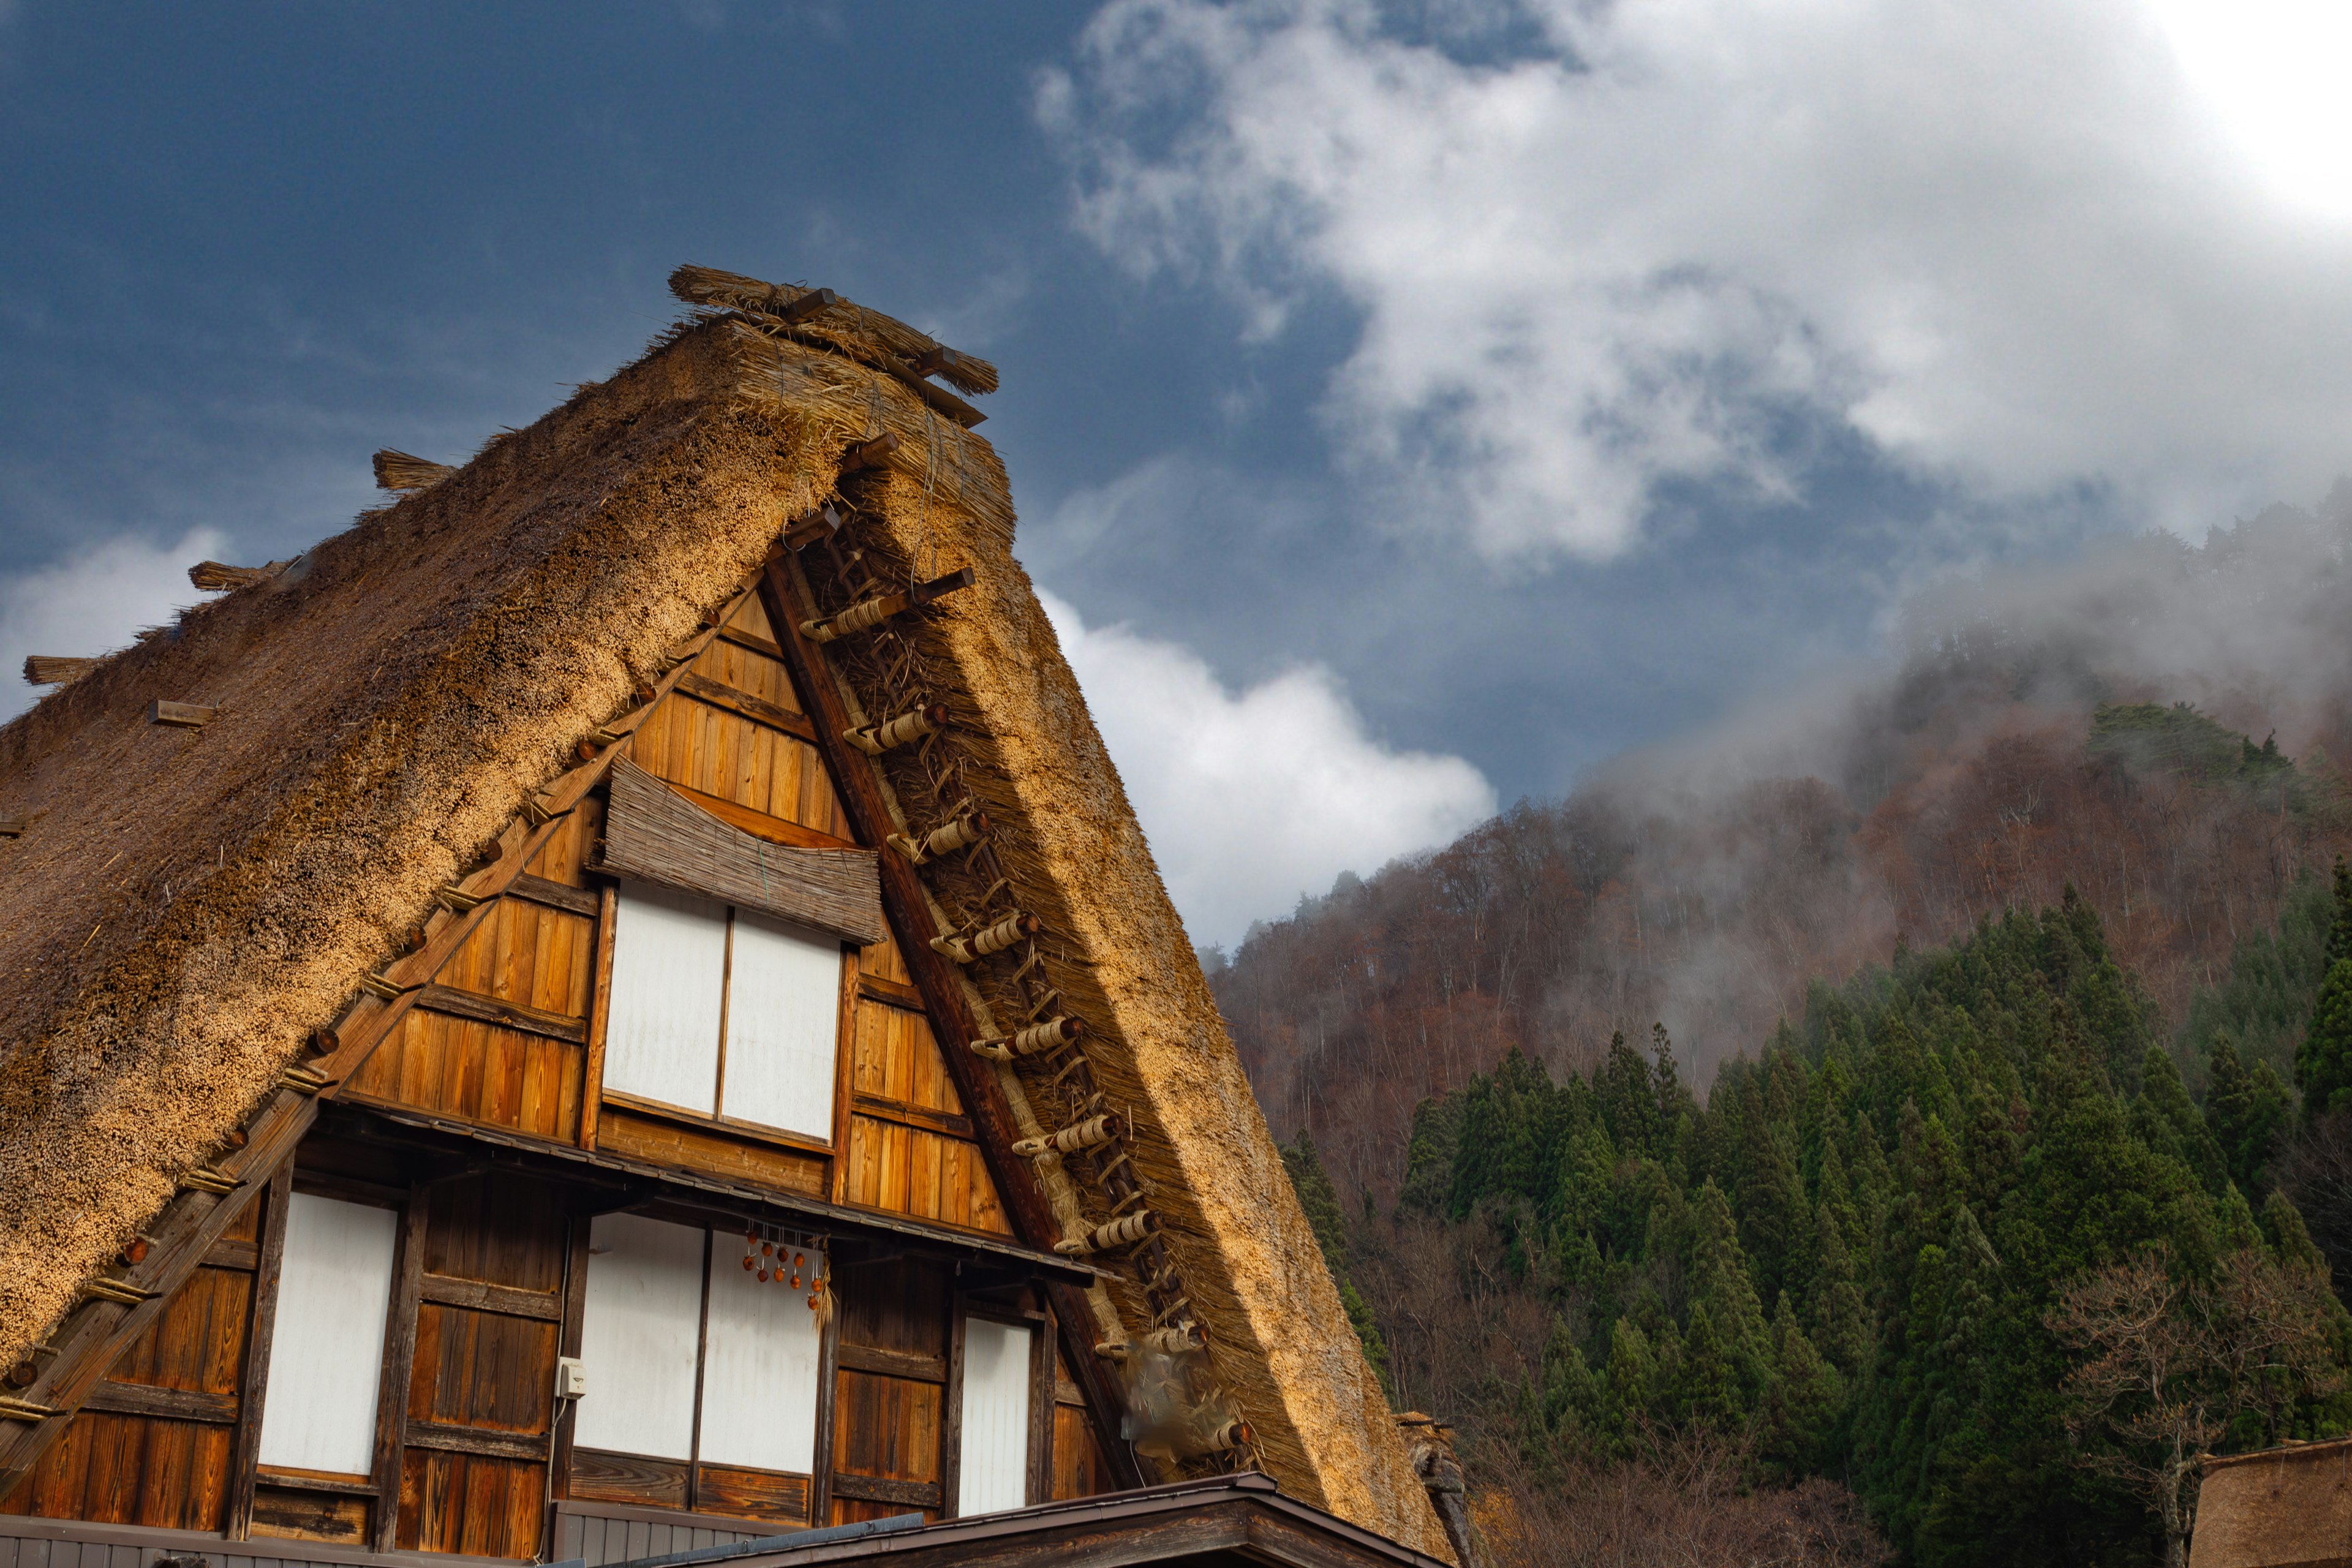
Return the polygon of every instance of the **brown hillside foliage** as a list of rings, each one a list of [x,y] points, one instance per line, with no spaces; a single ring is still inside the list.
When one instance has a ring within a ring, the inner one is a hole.
[[[1701,1076],[1801,1012],[1809,981],[1839,981],[1905,942],[1938,944],[2002,907],[2054,905],[2070,881],[2104,914],[2117,960],[2144,978],[2168,1018],[2178,1019],[2193,987],[2220,977],[2237,937],[2269,925],[2294,876],[2352,845],[2352,799],[2332,758],[2352,756],[2352,646],[2340,612],[2352,579],[2352,489],[2342,487],[2317,516],[2281,508],[2190,548],[2167,536],[2117,542],[2069,571],[1988,583],[1911,609],[1908,651],[1899,668],[1827,700],[1745,718],[1707,742],[1627,759],[1555,803],[1523,802],[1443,849],[1340,884],[1289,919],[1257,928],[1213,979],[1257,1093],[1277,1133],[1308,1125],[1340,1190],[1392,1195],[1412,1104],[1490,1067],[1513,1044],[1556,1068],[1590,1066],[1618,1027],[1638,1039],[1659,1019]],[[2270,736],[2295,763],[2290,785],[2273,774],[2222,779],[2097,750],[2087,742],[2103,703],[2186,704],[2257,745]]]

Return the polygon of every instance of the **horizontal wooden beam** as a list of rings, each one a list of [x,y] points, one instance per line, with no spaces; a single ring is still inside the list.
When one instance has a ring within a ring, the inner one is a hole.
[[[832,1496],[863,1501],[875,1501],[924,1509],[937,1509],[942,1506],[941,1485],[856,1475],[835,1471],[831,1479]]]
[[[814,743],[814,728],[805,715],[792,710],[751,693],[702,676],[688,674],[681,678],[677,687],[680,692]]]
[[[405,1426],[404,1445],[409,1447],[534,1463],[546,1463],[549,1451],[549,1437],[510,1435],[449,1424],[410,1420]]]
[[[426,1009],[491,1024],[527,1033],[585,1045],[588,1021],[583,1017],[549,1012],[443,984],[428,984],[419,989],[415,1005]]]
[[[101,1412],[225,1425],[236,1421],[240,1404],[235,1394],[176,1389],[108,1380],[100,1382],[85,1400],[81,1408]]]
[[[419,1298],[423,1301],[497,1314],[560,1322],[564,1313],[561,1293],[536,1291],[426,1272],[420,1277]]]
[[[600,895],[593,889],[578,888],[526,873],[517,877],[507,889],[509,896],[594,919],[600,914]]]
[[[836,1347],[836,1364],[844,1369],[919,1381],[944,1384],[948,1379],[948,1367],[944,1357],[855,1345],[844,1342]]]
[[[733,626],[721,626],[717,634],[719,640],[734,644],[780,660],[782,657],[781,648],[775,642],[753,633]]]
[[[971,1122],[967,1117],[863,1093],[856,1093],[852,1096],[853,1110],[857,1114],[965,1140],[973,1137]]]

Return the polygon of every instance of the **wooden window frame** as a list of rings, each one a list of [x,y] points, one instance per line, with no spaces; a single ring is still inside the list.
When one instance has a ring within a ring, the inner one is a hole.
[[[833,1112],[827,1136],[822,1137],[727,1114],[724,1110],[736,924],[743,906],[696,893],[725,910],[719,1036],[717,1043],[711,1113],[604,1085],[604,1075],[612,998],[618,904],[625,880],[610,878],[601,890],[595,965],[585,1059],[581,1146],[593,1149],[599,1108],[607,1102],[629,1110],[830,1158],[842,1150],[846,1129],[846,1074],[854,1039],[856,982],[859,948],[837,938],[844,973],[833,1044],[835,1071]]]
[[[368,1538],[373,1551],[390,1550],[397,1524],[397,1500],[422,1275],[425,1208],[422,1184],[401,1189],[322,1173],[298,1171],[290,1156],[269,1181],[245,1368],[239,1426],[233,1447],[229,1503],[223,1522],[226,1540],[249,1540],[257,1487],[370,1499]],[[290,1196],[299,1194],[391,1210],[396,1217],[391,1289],[380,1360],[375,1432],[371,1468],[362,1477],[263,1467],[258,1460],[260,1432],[268,1393],[268,1360],[273,1346]]]
[[[680,1508],[667,1511],[767,1522],[750,1515],[711,1514],[701,1508],[705,1463],[701,1454],[705,1382],[707,1378],[711,1292],[717,1274],[719,1223],[713,1215],[685,1216],[634,1205],[626,1209],[586,1211],[574,1215],[571,1273],[566,1285],[561,1355],[579,1356],[584,1342],[586,1286],[593,1221],[601,1213],[624,1212],[702,1232],[703,1238],[702,1273],[697,1310],[694,1397],[687,1457],[682,1459],[601,1449],[652,1463],[684,1466],[686,1489]],[[838,1311],[820,1330],[812,1460],[814,1470],[806,1474],[741,1465],[717,1465],[715,1468],[805,1479],[809,1521],[816,1521],[829,1504],[828,1478],[834,1401],[830,1384],[837,1352]],[[556,1416],[557,1437],[550,1451],[551,1495],[572,1501],[576,1403],[569,1402]]]
[[[942,1517],[961,1517],[960,1488],[964,1345],[967,1321],[973,1319],[1027,1329],[1031,1334],[1027,1439],[1024,1469],[1024,1508],[1049,1500],[1055,1376],[1055,1324],[1049,1306],[1044,1310],[976,1298],[960,1290],[955,1293],[950,1347],[949,1380],[942,1405]]]

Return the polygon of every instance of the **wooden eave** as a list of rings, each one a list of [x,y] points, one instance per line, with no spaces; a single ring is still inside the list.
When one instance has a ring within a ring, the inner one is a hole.
[[[717,1205],[738,1219],[772,1215],[840,1234],[910,1244],[915,1249],[961,1260],[998,1263],[1061,1285],[1089,1286],[1106,1272],[1077,1259],[1007,1242],[987,1235],[929,1224],[885,1211],[849,1207],[769,1187],[732,1183],[677,1167],[516,1135],[493,1128],[376,1104],[337,1103],[321,1117],[324,1127],[381,1140],[421,1142],[440,1150],[492,1148],[528,1173],[604,1181],[616,1190],[616,1209],[663,1198],[706,1209]]]

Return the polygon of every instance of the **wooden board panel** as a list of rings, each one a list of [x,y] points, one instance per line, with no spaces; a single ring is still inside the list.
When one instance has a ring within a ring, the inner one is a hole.
[[[403,1105],[557,1141],[571,1142],[577,1136],[583,1051],[583,1047],[487,1023],[412,1008],[394,1034],[348,1080],[344,1093],[354,1099]]]
[[[593,796],[583,800],[560,821],[551,837],[525,862],[525,872],[577,888],[587,884],[583,868],[601,825],[603,808],[602,802]]]
[[[580,915],[521,899],[501,898],[435,976],[436,983],[543,1011],[585,1019],[594,921]]]
[[[826,1194],[829,1162],[824,1158],[730,1135],[720,1130],[706,1130],[646,1115],[608,1100],[600,1111],[598,1146],[613,1153],[674,1165],[718,1176],[820,1197]]]
[[[486,1173],[442,1182],[428,1189],[424,1269],[427,1273],[552,1294],[561,1290],[564,1278],[566,1213],[563,1193],[555,1186],[499,1173]]]
[[[807,1520],[811,1477],[706,1464],[697,1468],[695,1510],[778,1522],[796,1522]]]
[[[1012,1230],[976,1143],[863,1114],[851,1115],[842,1199],[845,1204],[895,1212],[954,1226],[1010,1237]]]
[[[544,1481],[543,1466],[464,1454],[413,1449],[406,1454],[400,1479],[396,1542],[403,1549],[527,1559],[537,1552]]]
[[[51,1446],[0,1508],[0,1513],[211,1531],[220,1528],[233,1436],[231,1426],[87,1411],[76,1415],[64,1436]]]
[[[256,1487],[250,1534],[257,1537],[313,1540],[364,1548],[372,1539],[369,1528],[371,1506],[368,1499],[261,1485]]]
[[[852,1090],[943,1114],[961,1115],[964,1108],[946,1072],[938,1044],[926,1018],[920,1013],[861,998],[856,1007],[857,1026],[853,1055]]]
[[[1055,1409],[1050,1500],[1063,1500],[1093,1496],[1115,1489],[1091,1423],[1084,1407],[1058,1404]]]
[[[723,639],[714,640],[694,662],[691,672],[794,713],[803,711],[797,695],[793,689],[788,669],[781,659]]]
[[[230,1395],[237,1393],[252,1294],[252,1274],[242,1269],[201,1266],[166,1304],[157,1320],[120,1355],[106,1375],[110,1381]]]
[[[882,942],[860,949],[860,972],[900,985],[912,987],[914,982],[904,957],[896,944],[895,935],[887,935]]]
[[[838,1267],[839,1335],[843,1344],[941,1361],[949,1351],[951,1277],[945,1268],[909,1258]]]
[[[685,1461],[651,1458],[642,1456],[579,1447],[573,1450],[569,1493],[573,1500],[589,1500],[632,1506],[685,1509],[688,1496],[688,1464]]]
[[[833,1465],[835,1473],[918,1483],[938,1483],[941,1474],[940,1440],[943,1389],[940,1385],[845,1369],[838,1372]]]
[[[656,777],[840,839],[851,837],[850,828],[816,749],[793,736],[679,692],[666,696],[635,732],[631,759]]]
[[[936,1521],[940,1515],[937,1510],[916,1510],[902,1504],[836,1497],[832,1500],[827,1522],[830,1526],[886,1519],[911,1512],[920,1512],[927,1522]]]
[[[419,1309],[407,1407],[410,1419],[463,1426],[486,1431],[538,1436],[549,1431],[552,1414],[552,1381],[560,1329],[557,1323],[425,1302]]]

